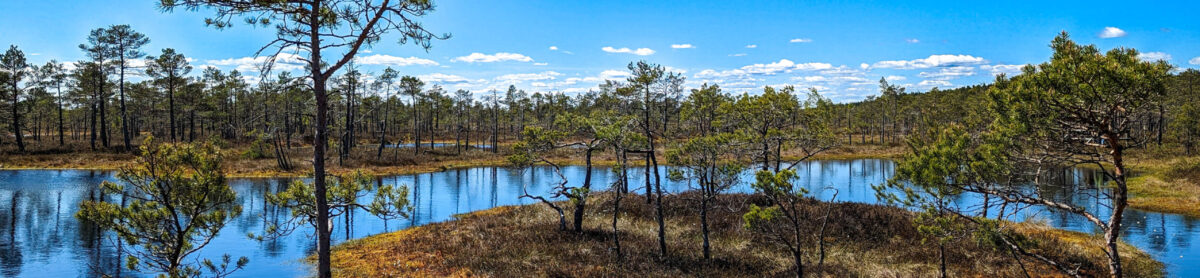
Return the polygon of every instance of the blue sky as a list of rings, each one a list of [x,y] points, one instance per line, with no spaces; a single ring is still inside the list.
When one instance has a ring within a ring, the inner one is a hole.
[[[437,10],[421,20],[433,32],[453,34],[450,40],[436,41],[428,52],[413,45],[396,45],[394,36],[360,54],[359,65],[363,71],[378,73],[388,66],[451,90],[466,89],[479,93],[513,84],[527,91],[578,93],[592,88],[603,79],[621,79],[629,62],[644,59],[684,73],[691,88],[705,82],[717,83],[730,92],[759,92],[764,85],[792,85],[815,88],[836,101],[852,101],[878,94],[877,81],[881,78],[909,87],[909,91],[923,91],[933,87],[948,88],[989,82],[997,72],[1014,72],[1020,65],[1045,61],[1050,56],[1049,41],[1061,31],[1070,32],[1074,40],[1104,48],[1133,47],[1145,53],[1147,59],[1164,59],[1180,68],[1200,67],[1200,22],[1194,19],[1200,4],[1190,1],[1147,3],[1088,1],[804,1],[456,1],[437,1]],[[241,68],[252,82],[255,77],[253,53],[273,37],[272,29],[241,25],[218,31],[202,24],[207,11],[159,12],[155,0],[99,1],[69,0],[0,1],[0,45],[16,44],[29,55],[31,62],[83,60],[79,47],[91,29],[116,24],[129,24],[152,39],[144,51],[152,55],[169,46],[194,59],[193,66],[213,66],[226,70]]]

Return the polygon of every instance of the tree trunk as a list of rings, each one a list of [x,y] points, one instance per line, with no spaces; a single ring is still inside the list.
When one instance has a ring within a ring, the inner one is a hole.
[[[583,193],[580,195],[586,195],[591,186],[592,170],[592,155],[593,149],[589,145],[585,155],[585,174],[583,186]],[[574,214],[574,230],[577,232],[582,232],[582,224],[584,215],[584,211],[586,203],[586,198],[580,197],[576,204]]]
[[[383,151],[387,143],[386,135],[388,114],[388,109],[390,106],[388,102],[388,98],[386,96],[386,90],[385,92],[385,97],[383,103],[384,108],[380,123],[378,132],[380,135],[379,146],[377,150],[377,155],[376,160],[380,159]]]
[[[61,87],[58,87],[58,131],[59,143],[60,147],[65,145],[64,131],[63,108],[62,96],[61,91]]]
[[[89,134],[90,136],[90,146],[91,150],[96,151],[97,131],[97,106],[94,101],[91,103],[89,103],[90,113],[89,112],[90,128]]]
[[[798,245],[792,252],[794,263],[796,267],[795,273],[797,278],[803,278],[804,272],[802,254],[800,250]],[[796,243],[799,245],[799,242]]]
[[[1157,136],[1156,141],[1158,146],[1162,147],[1162,142],[1164,130],[1165,120],[1164,118],[1165,114],[1165,105],[1161,103],[1158,106],[1157,125],[1156,123],[1157,132]]]
[[[620,213],[620,202],[627,187],[627,171],[625,155],[625,151],[623,149],[618,151],[620,153],[619,158],[620,159],[619,164],[621,168],[620,178],[622,179],[618,181],[618,188],[615,189],[613,210],[612,223],[611,221],[614,244],[618,259],[622,259],[623,256],[620,244],[618,225],[618,217]]]
[[[668,254],[665,236],[665,226],[662,200],[663,198],[663,192],[661,186],[661,181],[656,158],[656,152],[653,135],[650,126],[649,104],[650,105],[649,89],[647,88],[645,101],[646,109],[644,109],[644,116],[645,122],[643,126],[645,134],[649,144],[648,157],[649,155],[651,164],[647,166],[653,169],[655,181],[656,197],[655,203],[658,226],[658,233],[660,249],[660,256],[665,258]],[[649,179],[649,173],[646,178]]]
[[[16,78],[11,78],[12,98],[11,108],[12,116],[12,128],[19,151],[24,153],[25,148],[22,131],[20,127],[20,115],[18,107],[19,107],[19,98],[20,92]]]
[[[101,86],[101,91],[99,103],[99,111],[100,119],[99,117],[100,137],[101,141],[104,148],[107,149],[110,147],[106,105],[107,100],[103,92],[103,86]]]
[[[648,153],[644,155],[645,179],[645,188],[646,204],[651,204],[653,201],[653,187],[651,181],[651,171],[650,154]]]
[[[313,159],[313,169],[314,193],[316,198],[318,251],[318,278],[328,278],[332,277],[330,265],[330,238],[329,207],[327,201],[325,158],[327,142],[327,121],[328,99],[326,92],[326,78],[322,73],[320,40],[319,29],[314,26],[311,30],[310,37],[311,55],[309,68],[311,72],[316,103],[315,128]],[[312,10],[309,14],[309,22],[315,26],[320,21],[318,12]],[[318,1],[314,6],[320,5]]]
[[[700,215],[700,219],[702,231],[702,238],[703,256],[705,260],[711,260],[711,255],[709,235],[708,220],[708,205],[710,198],[710,193],[705,192],[701,200]]]
[[[169,110],[170,137],[172,142],[176,142],[176,135],[175,104],[174,99],[175,91],[175,79],[174,74],[168,75],[168,88]]]
[[[493,153],[498,153],[498,133],[499,129],[498,122],[498,107],[493,106],[492,115],[493,113],[493,119],[492,140],[492,144],[491,148]]]
[[[418,155],[420,147],[421,141],[420,131],[418,127],[419,125],[420,114],[419,112],[417,100],[416,93],[412,93],[412,98],[413,102],[411,108],[411,112],[413,119],[412,131],[414,139],[414,155]]]
[[[131,152],[130,142],[132,133],[130,129],[126,105],[124,90],[124,84],[125,68],[124,64],[125,60],[123,50],[120,59],[121,65],[119,75],[119,82],[118,86],[120,94],[120,107],[121,113],[123,145],[126,152]]]
[[[945,244],[939,242],[939,255],[940,261],[939,265],[940,277],[943,278],[949,277],[947,276],[946,265],[946,251]]]

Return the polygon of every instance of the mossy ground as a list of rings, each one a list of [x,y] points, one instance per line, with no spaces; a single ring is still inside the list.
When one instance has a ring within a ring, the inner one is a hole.
[[[1200,217],[1200,157],[1177,157],[1158,159],[1143,159],[1136,162],[1133,166],[1135,172],[1133,177],[1129,179],[1128,186],[1133,196],[1129,202],[1131,207],[1141,210],[1180,214],[1196,217]]]
[[[665,204],[669,256],[659,258],[653,207],[639,196],[632,195],[622,201],[622,213],[619,222],[623,258],[618,258],[613,248],[611,226],[611,194],[597,196],[586,215],[583,232],[558,231],[557,215],[541,204],[501,207],[460,216],[455,220],[349,241],[334,248],[332,261],[335,275],[342,277],[443,277],[448,276],[525,277],[790,277],[794,270],[790,255],[767,239],[743,229],[741,217],[750,204],[765,203],[761,197],[737,194],[721,196],[714,204],[710,220],[712,230],[713,259],[702,259],[696,195],[684,194],[667,197]],[[912,221],[913,213],[900,208],[852,203],[824,203],[812,201],[804,203],[806,233],[814,234],[824,210],[831,207],[831,218],[827,232],[827,258],[820,276],[841,277],[929,277],[937,275],[937,245],[922,240]],[[1034,224],[1017,224],[1017,231],[1037,243],[1030,250],[1069,264],[1078,265],[1084,274],[1102,277],[1107,271],[1098,236],[1057,230]],[[952,277],[1022,277],[1024,272],[1007,250],[979,243],[969,237],[947,242],[949,269]],[[1162,277],[1162,264],[1126,244],[1123,249],[1128,277]],[[1025,269],[1036,278],[1062,276],[1043,264],[1024,258]],[[812,273],[815,263],[816,237],[807,236],[804,242],[806,269]]]

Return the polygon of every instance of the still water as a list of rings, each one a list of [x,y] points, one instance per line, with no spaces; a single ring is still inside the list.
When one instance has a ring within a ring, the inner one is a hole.
[[[80,170],[0,170],[0,277],[93,277],[99,272],[124,276],[153,276],[119,269],[118,250],[123,248],[112,235],[73,218],[79,202],[96,197],[97,185],[106,180],[114,180],[112,172]],[[531,193],[545,193],[558,178],[549,167],[535,167],[527,170],[492,167],[481,167],[415,175],[380,177],[378,183],[410,185],[415,212],[413,219],[390,221],[387,226],[391,230],[452,219],[453,215],[499,206],[536,203],[528,199],[519,199],[524,184]],[[310,230],[298,230],[289,236],[264,242],[248,239],[247,233],[262,233],[265,224],[289,214],[265,203],[263,195],[285,189],[291,179],[229,179],[243,207],[243,214],[228,225],[212,243],[195,257],[217,259],[223,254],[249,257],[247,268],[234,273],[234,277],[296,277],[310,275],[311,267],[300,260],[315,250],[314,238]],[[1170,277],[1200,277],[1200,230],[1200,219],[1171,214],[1152,213],[1133,210],[1127,212],[1124,239],[1165,262]],[[893,174],[894,163],[887,160],[863,159],[839,161],[815,161],[800,164],[798,183],[808,188],[812,195],[828,201],[837,190],[837,201],[879,203],[871,185],[882,183]],[[1088,190],[1101,180],[1096,173],[1078,170],[1065,170],[1051,181],[1061,186],[1028,189],[1097,210],[1105,205],[1090,194],[1069,194]],[[333,238],[338,242],[385,232],[385,223],[362,210],[350,216],[351,228],[347,233],[345,218],[335,219]],[[1012,219],[1030,219],[1068,230],[1094,232],[1092,225],[1080,217],[1031,208]],[[605,168],[596,168],[593,183],[599,191],[615,181],[615,175]],[[562,169],[572,185],[581,184],[585,169],[577,165]],[[979,196],[962,196],[954,201],[962,209],[977,209],[982,200]],[[634,192],[645,192],[641,169],[631,174]],[[664,190],[679,192],[689,188],[688,182],[671,182],[664,179]],[[730,192],[749,192],[752,173],[746,172],[742,183]]]

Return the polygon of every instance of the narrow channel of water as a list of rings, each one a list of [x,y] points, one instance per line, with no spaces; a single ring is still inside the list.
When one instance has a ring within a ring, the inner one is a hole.
[[[0,275],[8,277],[93,277],[97,271],[114,274],[118,271],[117,243],[113,237],[75,219],[73,215],[81,201],[98,198],[96,185],[105,180],[113,180],[112,172],[80,170],[0,170]],[[451,219],[453,215],[506,205],[535,203],[528,199],[518,199],[524,184],[532,194],[544,192],[558,180],[550,168],[537,167],[526,170],[491,167],[481,167],[425,174],[381,177],[380,183],[409,185],[416,210],[413,219],[389,221],[388,227],[392,230]],[[239,277],[296,277],[309,275],[311,267],[300,260],[314,250],[312,231],[298,230],[290,236],[266,242],[258,242],[247,238],[246,233],[261,233],[265,223],[286,217],[287,213],[267,204],[263,195],[284,189],[292,179],[229,179],[243,206],[243,214],[227,227],[198,257],[215,259],[226,253],[250,258],[249,266],[233,275]],[[1171,214],[1154,213],[1130,210],[1126,216],[1125,240],[1141,248],[1167,264],[1169,275],[1177,277],[1199,277],[1200,275],[1200,219]],[[799,165],[799,183],[807,187],[814,196],[828,201],[836,188],[839,201],[877,203],[876,194],[870,185],[882,183],[893,174],[894,164],[889,160],[864,159],[840,161],[814,161]],[[1054,182],[1063,186],[1028,189],[1100,211],[1104,204],[1092,194],[1073,194],[1073,192],[1089,192],[1102,179],[1090,170],[1064,170]],[[333,236],[338,242],[384,232],[384,222],[361,210],[350,216],[351,230],[346,232],[343,218],[334,219],[335,229]],[[1093,226],[1080,217],[1030,208],[1016,219],[1033,219],[1064,229],[1093,233]],[[612,183],[616,177],[606,168],[596,168],[593,182],[599,191]],[[564,167],[564,174],[572,184],[581,184],[585,169],[579,166]],[[962,208],[974,208],[983,201],[980,197],[960,196],[955,202]],[[678,192],[689,189],[688,182],[670,182],[664,179],[666,191]],[[751,173],[747,172],[741,184],[730,192],[750,192]],[[632,176],[631,184],[644,191],[645,182],[639,168]],[[150,276],[133,274],[123,270],[122,276]]]

